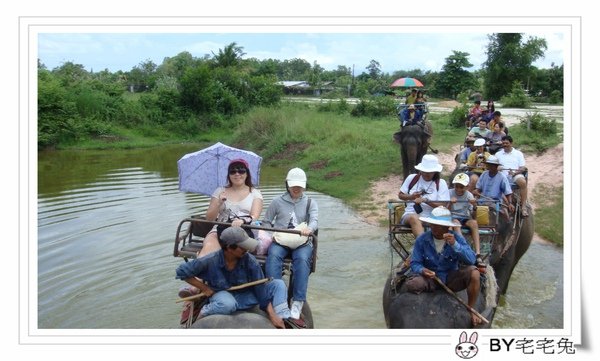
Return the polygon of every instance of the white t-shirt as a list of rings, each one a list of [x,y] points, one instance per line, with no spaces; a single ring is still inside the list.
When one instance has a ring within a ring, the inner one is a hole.
[[[246,216],[250,216],[253,202],[256,199],[263,199],[261,192],[257,189],[253,187],[251,193],[245,198],[239,202],[234,202],[228,199],[221,205],[217,219],[217,221],[222,222],[227,222],[230,216],[233,218],[235,216],[242,217]],[[218,187],[214,192],[212,196],[214,198],[218,198],[225,189],[224,187]]]
[[[401,192],[405,194],[413,194],[419,191],[423,191],[422,196],[431,201],[449,201],[450,197],[446,181],[443,179],[439,179],[439,190],[437,189],[435,180],[425,181],[422,176],[419,179],[415,185],[409,190],[408,187],[412,180],[418,174],[410,174],[403,183],[400,189]],[[423,211],[419,216],[429,216],[433,208],[427,204],[421,203]],[[410,213],[416,213],[414,209],[414,202],[408,202],[405,210],[405,214]]]
[[[499,150],[495,155],[498,159],[503,168],[502,173],[506,175],[510,180],[509,169],[513,169],[515,170],[525,166],[525,161],[523,153],[517,149],[513,148],[510,153],[506,153],[503,149]]]

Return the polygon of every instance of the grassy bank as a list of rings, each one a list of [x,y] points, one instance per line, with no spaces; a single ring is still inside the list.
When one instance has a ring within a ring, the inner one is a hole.
[[[399,130],[399,121],[393,116],[377,118],[351,116],[348,112],[324,111],[314,104],[302,104],[284,103],[278,106],[255,108],[248,113],[232,120],[232,128],[215,129],[199,134],[191,134],[184,139],[159,129],[120,129],[115,139],[93,139],[77,144],[77,148],[127,148],[151,146],[168,143],[195,142],[221,142],[257,152],[264,158],[266,164],[286,168],[297,166],[306,170],[309,178],[309,188],[334,196],[359,209],[371,182],[391,174],[402,174],[399,145],[392,141],[393,134]],[[465,131],[451,126],[448,114],[432,114],[428,117],[433,122],[434,132],[432,147],[446,154],[464,139]],[[543,229],[546,222],[562,229],[562,208],[555,219],[545,220],[545,204],[535,212],[540,215],[536,223],[536,229]],[[541,237],[558,242],[553,235],[559,234],[551,229]],[[513,134],[520,145],[526,135],[515,130]],[[549,205],[549,216],[558,208]],[[557,138],[550,146],[557,145],[561,140]]]
[[[553,187],[542,185],[533,190],[533,198],[537,206],[535,213],[535,227],[536,233],[545,239],[550,241],[559,246],[563,246],[563,219],[564,191],[563,187]]]

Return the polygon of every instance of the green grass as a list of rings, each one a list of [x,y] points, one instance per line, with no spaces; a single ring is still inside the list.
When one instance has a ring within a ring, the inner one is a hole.
[[[329,194],[347,201],[357,198],[368,188],[370,181],[391,173],[401,173],[401,167],[398,145],[392,142],[392,134],[398,130],[398,122],[394,117],[376,119],[353,117],[348,114],[338,114],[334,112],[317,112],[307,105],[287,104],[277,108],[265,108],[255,109],[245,116],[235,134],[235,141],[247,148],[261,153],[270,165],[290,167],[297,166],[307,170],[310,188]]]
[[[563,246],[563,216],[564,190],[562,186],[558,187],[553,187],[541,185],[534,190],[533,198],[537,206],[535,214],[535,227],[536,233],[545,239],[550,241],[559,246]]]

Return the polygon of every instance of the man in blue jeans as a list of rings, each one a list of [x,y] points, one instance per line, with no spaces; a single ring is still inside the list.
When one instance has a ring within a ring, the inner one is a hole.
[[[231,314],[236,311],[249,309],[257,305],[266,312],[272,324],[277,328],[285,328],[283,320],[290,318],[290,312],[287,302],[287,287],[281,279],[275,279],[263,284],[253,286],[234,291],[226,291],[232,287],[259,280],[264,278],[263,272],[256,258],[247,251],[254,251],[258,244],[256,240],[249,237],[241,227],[229,227],[223,231],[220,239],[221,249],[206,256],[182,263],[176,270],[176,278],[183,280],[195,287],[208,297],[208,302],[201,309],[197,319],[215,314]]]

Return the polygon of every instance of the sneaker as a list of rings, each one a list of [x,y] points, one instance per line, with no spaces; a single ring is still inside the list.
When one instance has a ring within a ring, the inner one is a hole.
[[[303,306],[304,302],[302,301],[293,301],[291,306],[290,308],[291,314],[291,318],[295,319],[299,319]]]
[[[299,329],[303,329],[307,328],[307,326],[304,320],[300,318],[296,319],[292,318],[288,318],[283,320],[286,327],[286,328]]]
[[[195,295],[199,293],[199,289],[195,287],[190,285],[186,285],[181,287],[178,294],[180,298],[184,298],[189,297]]]

